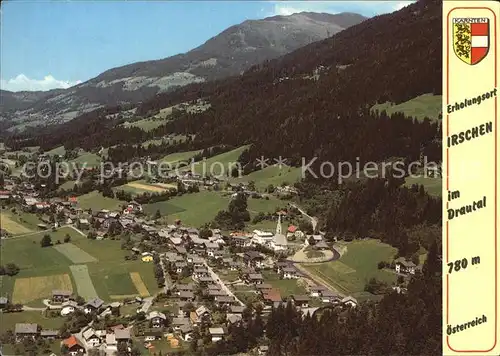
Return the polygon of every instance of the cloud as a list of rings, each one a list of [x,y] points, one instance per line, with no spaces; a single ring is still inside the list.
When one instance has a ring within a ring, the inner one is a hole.
[[[59,80],[56,79],[50,74],[46,76],[41,80],[33,79],[28,78],[25,74],[20,74],[14,78],[6,80],[1,78],[0,83],[0,89],[7,90],[15,92],[18,91],[45,91],[53,89],[61,88],[65,89],[70,87],[81,83],[81,81],[79,80],[73,82],[69,81]]]
[[[415,1],[338,1],[320,1],[305,0],[301,1],[276,1],[272,2],[272,8],[269,14],[271,16],[281,15],[286,16],[304,11],[317,12],[322,12],[334,14],[342,12],[352,12],[359,13],[366,16],[372,16],[396,11],[415,2]]]

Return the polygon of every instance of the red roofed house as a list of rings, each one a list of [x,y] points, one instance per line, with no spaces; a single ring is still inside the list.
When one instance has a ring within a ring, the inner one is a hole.
[[[72,336],[62,341],[62,344],[66,346],[68,350],[68,353],[73,356],[86,354],[85,353],[85,349],[84,347],[80,345],[78,341],[74,335],[72,335]]]
[[[300,231],[298,227],[293,225],[290,225],[287,230],[287,238],[293,237],[298,238],[302,238],[304,237],[304,233],[301,231]]]

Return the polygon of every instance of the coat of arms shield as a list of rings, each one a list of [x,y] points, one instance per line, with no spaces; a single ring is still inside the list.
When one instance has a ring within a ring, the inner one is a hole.
[[[489,49],[489,42],[490,24],[488,18],[453,18],[453,49],[458,58],[469,65],[475,65],[479,63],[487,56]]]

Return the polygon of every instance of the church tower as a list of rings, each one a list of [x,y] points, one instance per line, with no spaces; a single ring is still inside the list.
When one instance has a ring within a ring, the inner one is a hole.
[[[278,220],[277,224],[276,231],[275,235],[280,235],[282,234],[281,223],[281,213],[279,213],[278,216]]]

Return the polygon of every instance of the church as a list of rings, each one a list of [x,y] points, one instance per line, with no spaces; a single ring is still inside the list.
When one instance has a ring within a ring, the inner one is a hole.
[[[276,252],[282,251],[286,251],[288,247],[287,241],[287,237],[282,233],[281,220],[281,214],[278,214],[278,220],[275,234],[258,230],[254,230],[253,233],[254,234],[252,240],[253,243],[263,245],[270,248]]]

